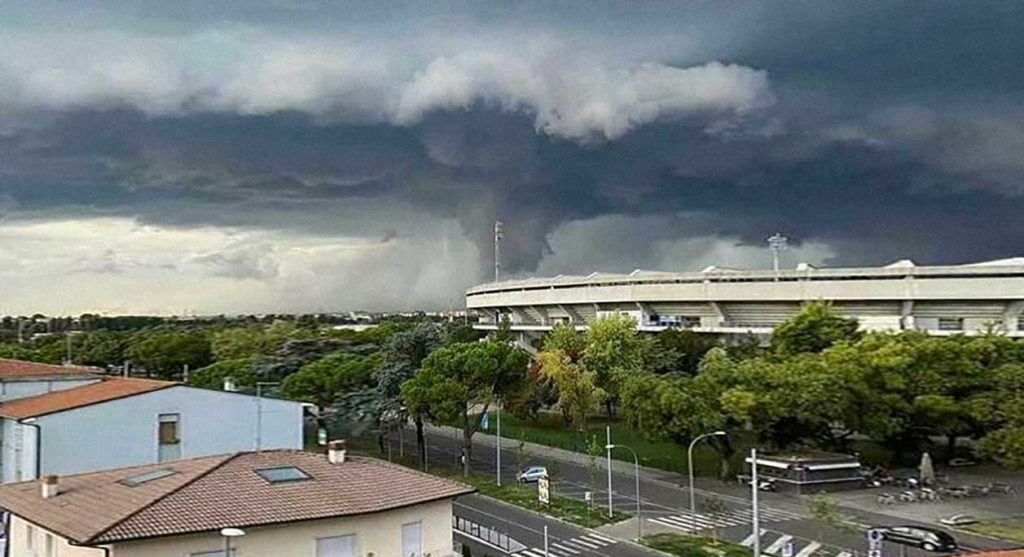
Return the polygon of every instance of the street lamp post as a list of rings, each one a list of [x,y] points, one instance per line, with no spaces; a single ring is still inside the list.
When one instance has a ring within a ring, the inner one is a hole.
[[[610,451],[615,448],[621,448],[630,451],[634,459],[635,467],[635,485],[637,522],[638,532],[638,541],[642,540],[642,513],[641,500],[639,463],[638,456],[635,450],[630,447],[623,445],[618,445],[610,444],[605,447]]]
[[[275,386],[281,384],[278,382],[256,382],[256,401],[257,405],[256,426],[256,438],[255,442],[256,446],[256,451],[259,452],[262,450],[262,406],[261,402],[262,398],[262,387],[267,386]]]
[[[696,508],[694,488],[693,455],[693,449],[697,442],[704,438],[714,436],[725,436],[727,432],[721,431],[715,431],[708,433],[702,434],[693,439],[689,445],[688,450],[688,466],[689,488],[689,503],[691,520],[695,520],[696,514]]]
[[[610,447],[612,447],[610,431],[610,425],[606,427],[606,443],[607,465],[608,501],[608,517],[611,518],[614,516],[613,505],[612,478],[612,464],[611,451]]]
[[[232,538],[244,536],[246,533],[244,530],[236,528],[222,528],[220,533],[224,539],[225,557],[231,557],[231,540]]]

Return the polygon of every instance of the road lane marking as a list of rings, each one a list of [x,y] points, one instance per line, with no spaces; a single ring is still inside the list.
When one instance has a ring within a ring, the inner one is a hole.
[[[764,553],[775,555],[784,545],[792,540],[794,536],[788,535],[782,535],[764,550]]]
[[[796,557],[809,557],[813,553],[819,549],[823,545],[820,543],[815,541],[811,541],[808,545],[799,551],[796,555]]]
[[[556,548],[564,552],[572,554],[579,554],[580,550],[575,549],[565,546],[564,546],[559,543],[550,543],[550,547]]]

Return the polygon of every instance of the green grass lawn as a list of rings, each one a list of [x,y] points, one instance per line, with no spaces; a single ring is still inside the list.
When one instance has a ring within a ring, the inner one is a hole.
[[[585,453],[589,437],[596,436],[601,446],[605,446],[607,419],[594,417],[586,434],[566,427],[558,414],[542,413],[536,421],[523,421],[508,413],[503,412],[501,417],[502,435],[513,446],[519,440]],[[611,421],[612,442],[630,447],[636,451],[642,465],[683,473],[687,473],[687,462],[686,447],[668,440],[650,440],[620,421]],[[695,475],[714,476],[719,472],[719,459],[717,453],[703,441],[694,448]],[[732,462],[734,471],[738,471],[743,458],[749,450],[751,439],[747,433],[732,434],[732,441],[738,452]],[[615,450],[612,458],[629,462],[634,462],[628,450]],[[495,420],[492,412],[489,430],[484,433],[495,434]]]
[[[717,557],[722,554],[726,557],[750,557],[752,552],[746,547],[722,541],[714,543],[709,538],[668,533],[661,533],[643,537],[642,544],[661,551],[682,557]]]
[[[979,534],[1016,542],[1024,543],[1024,520],[1009,520],[1000,522],[988,521],[984,521],[974,524],[960,527],[961,529]]]

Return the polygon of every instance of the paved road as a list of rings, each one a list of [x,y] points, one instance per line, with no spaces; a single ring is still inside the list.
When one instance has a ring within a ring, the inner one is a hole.
[[[642,469],[640,489],[645,532],[663,531],[710,534],[713,528],[725,539],[738,543],[751,541],[752,528],[748,489],[705,478],[700,479],[695,492],[699,512],[693,517],[688,511],[688,496],[685,477],[669,472]],[[846,557],[843,553],[864,554],[867,549],[865,531],[838,530],[809,518],[803,503],[793,495],[764,493],[760,507],[762,533],[761,548],[766,553],[780,556],[791,542],[795,557],[826,554]],[[600,508],[607,508],[607,473],[604,459],[599,459],[596,490],[591,487],[591,472],[583,459],[566,460],[538,452],[529,458],[530,463],[547,465],[552,472],[556,493],[582,500],[586,491],[590,491]],[[612,476],[613,508],[635,515],[635,475],[624,471],[632,468],[615,463]],[[460,449],[460,439],[446,432],[428,431],[429,459],[456,465]],[[495,473],[496,449],[482,440],[474,443],[473,468],[478,473]],[[513,442],[505,441],[502,452],[503,482],[513,482],[517,466]],[[956,533],[957,538],[966,549],[1003,549],[1014,545]],[[857,512],[855,518],[864,525],[893,525],[892,518],[875,513]],[[700,511],[707,500],[713,497],[722,502],[725,511],[712,516]],[[627,529],[619,526],[612,537],[635,538],[635,520]],[[912,548],[905,552],[906,557],[923,557],[931,554]],[[899,548],[892,546],[885,555],[903,555]],[[406,435],[407,451],[413,451],[412,435]],[[524,557],[537,557],[526,552]]]
[[[454,506],[455,523],[454,528],[455,540],[470,547],[473,557],[511,555],[518,557],[544,557],[544,526],[548,531],[548,556],[553,557],[659,557],[660,554],[611,537],[573,526],[479,496],[472,495],[458,498]]]

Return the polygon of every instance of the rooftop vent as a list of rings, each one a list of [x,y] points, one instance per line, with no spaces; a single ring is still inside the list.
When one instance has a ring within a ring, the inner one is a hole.
[[[60,481],[59,476],[53,475],[47,475],[42,478],[41,482],[41,495],[43,499],[48,499],[57,496],[60,492]]]
[[[346,449],[346,442],[343,440],[332,440],[328,445],[328,459],[331,464],[340,464],[345,462],[347,450]]]

